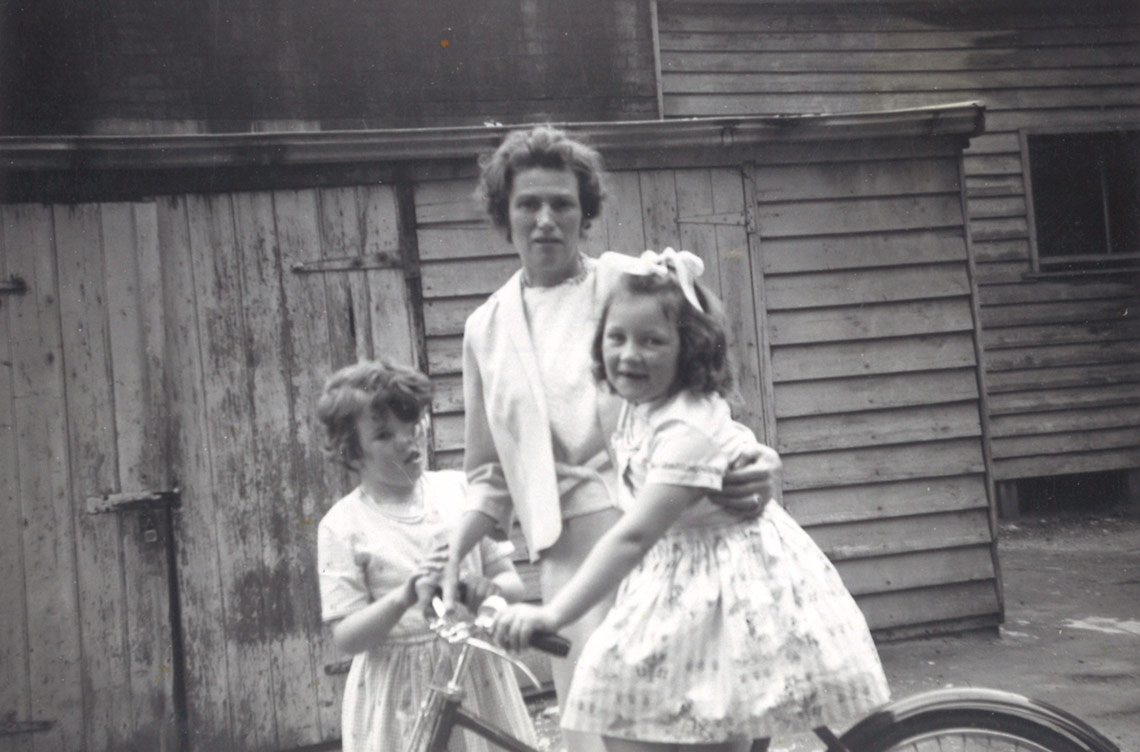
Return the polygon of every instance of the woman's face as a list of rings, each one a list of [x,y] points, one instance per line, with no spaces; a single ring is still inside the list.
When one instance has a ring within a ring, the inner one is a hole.
[[[570,170],[534,167],[522,170],[514,176],[509,202],[509,219],[512,244],[519,255],[529,284],[539,286],[555,285],[575,275],[579,270],[579,254],[577,245],[582,229],[582,214],[577,176]]]
[[[676,326],[669,320],[657,299],[650,295],[625,295],[617,295],[609,305],[602,336],[602,358],[607,380],[614,390],[624,399],[635,404],[651,401],[669,395],[676,381],[680,348],[680,338]]]

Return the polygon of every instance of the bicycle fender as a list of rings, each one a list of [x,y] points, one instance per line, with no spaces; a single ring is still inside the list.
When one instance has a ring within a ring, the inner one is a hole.
[[[1068,712],[1048,703],[1011,692],[982,688],[951,688],[924,692],[886,704],[848,730],[842,737],[842,742],[855,750],[859,748],[858,740],[872,738],[884,728],[894,723],[932,712],[958,710],[977,710],[1020,719],[1041,724],[1066,737],[1091,752],[1121,752],[1115,744],[1084,721]]]

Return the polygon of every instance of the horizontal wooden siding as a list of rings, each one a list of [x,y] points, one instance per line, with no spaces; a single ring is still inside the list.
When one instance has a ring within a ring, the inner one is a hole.
[[[1140,467],[1140,330],[1134,321],[1140,298],[1135,274],[1032,280],[1026,182],[1019,134],[1022,130],[1140,128],[1140,6],[1108,1],[1076,6],[1061,3],[907,4],[903,7],[861,2],[794,6],[771,3],[728,4],[660,2],[659,17],[663,97],[667,116],[857,111],[978,100],[986,105],[986,133],[972,140],[964,161],[970,232],[977,269],[994,478],[1003,479]]]
[[[785,497],[788,508],[835,562],[879,635],[900,635],[994,622],[1000,613],[982,443],[975,336],[957,160],[953,151],[912,157],[903,144],[869,144],[857,155],[838,147],[805,149],[799,161],[761,161],[754,169],[760,256],[763,262],[775,397],[777,446],[785,461]]]

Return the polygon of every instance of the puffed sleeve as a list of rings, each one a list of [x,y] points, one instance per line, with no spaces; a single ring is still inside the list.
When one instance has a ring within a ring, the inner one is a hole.
[[[505,539],[513,521],[513,505],[506,482],[504,471],[492,438],[483,389],[482,377],[476,351],[475,336],[471,333],[473,319],[469,318],[465,327],[462,370],[465,416],[464,468],[468,484],[467,507],[485,514],[495,520],[499,536]]]
[[[720,490],[730,459],[726,451],[696,424],[685,420],[674,419],[665,421],[655,428],[651,441],[645,483],[659,483]]]
[[[324,623],[334,622],[370,604],[370,597],[363,567],[357,562],[351,536],[326,515],[318,527],[318,568],[321,605],[321,618]]]

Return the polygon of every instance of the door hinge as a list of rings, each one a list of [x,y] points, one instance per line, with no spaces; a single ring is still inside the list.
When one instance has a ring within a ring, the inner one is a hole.
[[[291,271],[296,274],[302,274],[353,271],[371,269],[400,268],[403,263],[399,248],[372,254],[348,257],[329,258],[300,263],[296,263],[291,266]]]
[[[178,508],[180,504],[180,489],[176,487],[174,489],[158,491],[143,491],[116,493],[105,493],[101,495],[86,497],[86,513],[91,514],[96,514],[125,511],[149,510],[167,508]]]
[[[723,226],[744,227],[749,233],[755,229],[750,212],[740,211],[742,212],[733,212],[686,216],[677,218],[678,224],[689,224]]]
[[[21,295],[25,294],[28,288],[26,282],[20,277],[14,275],[6,280],[0,280],[0,295],[4,294]]]
[[[97,514],[127,512],[137,513],[139,538],[146,544],[157,544],[162,538],[162,530],[167,529],[161,513],[180,507],[180,489],[176,487],[172,490],[127,492],[113,494],[107,493],[96,496],[89,496],[86,500],[86,510],[88,514]]]
[[[55,721],[49,720],[44,721],[0,721],[0,737],[44,732],[52,729],[55,725]]]

